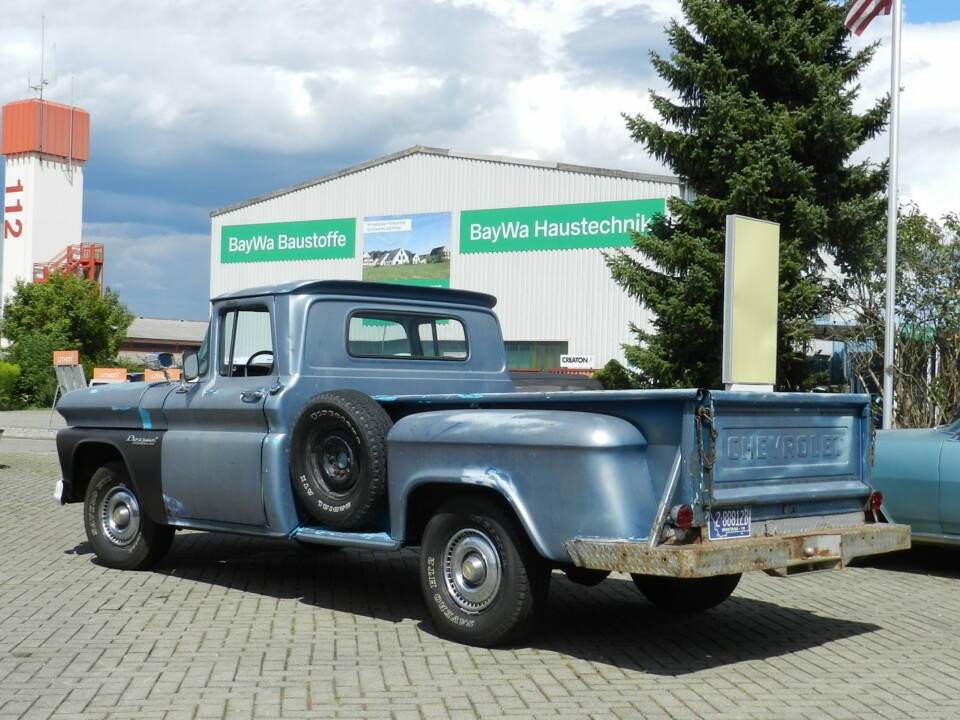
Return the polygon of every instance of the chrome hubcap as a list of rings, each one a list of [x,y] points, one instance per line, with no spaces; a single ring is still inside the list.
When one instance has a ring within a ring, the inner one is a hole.
[[[494,544],[487,535],[477,529],[464,529],[455,534],[445,547],[443,573],[444,581],[455,603],[463,610],[472,614],[480,613],[493,602],[498,592],[502,579],[501,565],[498,553]]]
[[[100,531],[114,544],[120,546],[126,546],[135,540],[139,532],[141,519],[140,510],[137,500],[131,491],[124,486],[118,486],[111,489],[104,498],[100,508],[99,519]]]

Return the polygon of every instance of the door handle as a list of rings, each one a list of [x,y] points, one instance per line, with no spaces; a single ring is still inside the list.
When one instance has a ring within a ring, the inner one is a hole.
[[[262,390],[250,390],[246,391],[241,391],[241,401],[249,403],[253,403],[257,402],[263,398],[264,394]]]
[[[279,393],[283,389],[283,385],[277,379],[269,388],[267,388],[268,392],[272,395]]]

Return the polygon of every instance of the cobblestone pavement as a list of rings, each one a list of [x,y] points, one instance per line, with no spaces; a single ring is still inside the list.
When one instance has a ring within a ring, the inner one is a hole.
[[[595,588],[578,587],[556,574],[544,628],[517,647],[493,650],[469,648],[438,639],[427,619],[416,588],[416,554],[350,551],[310,552],[282,544],[201,533],[180,533],[163,565],[151,572],[122,572],[97,566],[84,538],[80,505],[57,506],[51,497],[58,470],[53,452],[27,452],[4,438],[0,463],[0,719],[282,718],[923,718],[960,716],[960,576],[957,552],[914,551],[860,567],[783,579],[749,574],[729,602],[692,620],[659,613],[624,579],[610,579]]]

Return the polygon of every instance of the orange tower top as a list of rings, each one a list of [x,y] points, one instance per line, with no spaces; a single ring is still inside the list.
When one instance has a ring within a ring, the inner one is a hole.
[[[2,110],[2,141],[0,145],[0,153],[7,155],[18,153],[37,152],[82,161],[89,159],[89,113],[79,108],[37,99],[9,102]]]

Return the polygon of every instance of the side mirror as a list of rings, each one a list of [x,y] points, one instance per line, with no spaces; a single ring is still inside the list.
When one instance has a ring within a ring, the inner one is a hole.
[[[188,382],[199,378],[199,363],[196,350],[192,349],[183,349],[182,356],[182,372],[183,380]]]
[[[160,371],[168,369],[174,365],[174,358],[172,354],[165,352],[159,352],[155,353],[150,353],[144,356],[144,363],[147,368],[156,371]]]

